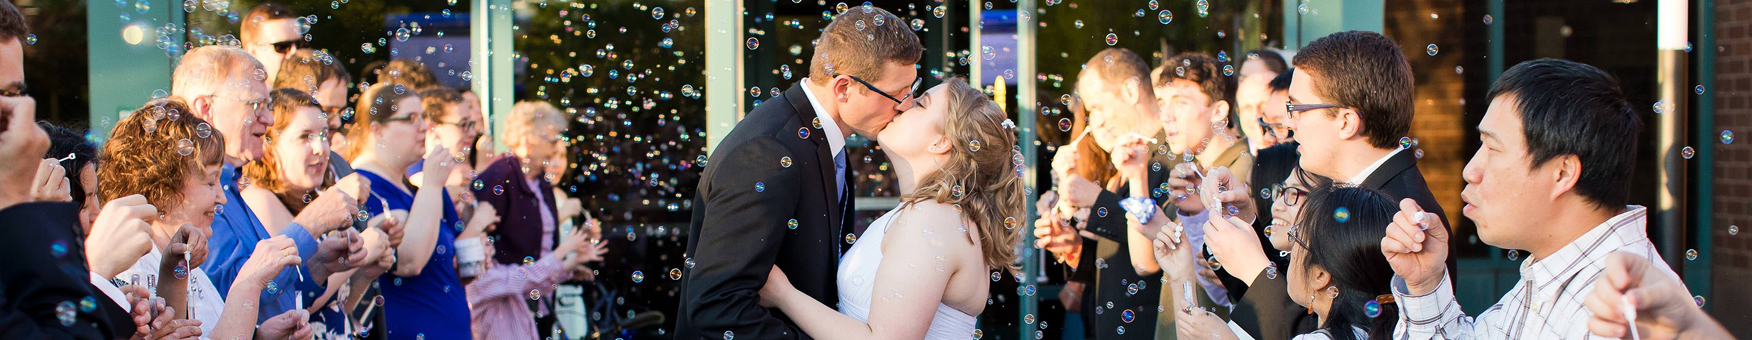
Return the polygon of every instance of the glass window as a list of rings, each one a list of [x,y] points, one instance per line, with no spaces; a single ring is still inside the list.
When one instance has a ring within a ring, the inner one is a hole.
[[[591,320],[629,320],[634,314],[655,311],[673,315],[679,303],[677,292],[686,244],[683,235],[691,219],[694,194],[706,156],[704,91],[708,85],[704,72],[705,45],[704,0],[630,2],[518,1],[513,5],[517,101],[545,101],[558,107],[573,119],[563,139],[569,162],[558,187],[582,201],[586,209],[603,223],[605,240],[611,249],[604,266],[591,266],[599,271],[595,282],[615,293],[612,305],[589,299]],[[638,333],[660,334],[674,328],[674,316],[659,327],[643,328]]]

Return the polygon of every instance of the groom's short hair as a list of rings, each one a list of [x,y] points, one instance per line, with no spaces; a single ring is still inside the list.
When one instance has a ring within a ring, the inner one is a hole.
[[[810,79],[819,85],[824,85],[837,74],[850,75],[869,82],[881,81],[882,67],[891,62],[906,65],[917,64],[925,49],[906,21],[884,9],[869,4],[852,8],[836,16],[823,30],[821,35],[814,43],[814,55],[810,62]]]

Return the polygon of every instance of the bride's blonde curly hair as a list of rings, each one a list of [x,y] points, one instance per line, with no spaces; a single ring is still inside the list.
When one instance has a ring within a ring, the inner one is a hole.
[[[999,107],[982,92],[959,78],[945,80],[947,104],[943,119],[937,123],[940,131],[954,144],[949,153],[951,160],[941,165],[938,170],[924,176],[913,194],[900,198],[905,205],[930,201],[957,206],[966,219],[974,222],[986,266],[990,268],[1001,268],[1015,272],[1018,268],[1015,263],[1020,223],[1024,217],[1023,188],[1018,170],[1021,163],[1016,126]]]

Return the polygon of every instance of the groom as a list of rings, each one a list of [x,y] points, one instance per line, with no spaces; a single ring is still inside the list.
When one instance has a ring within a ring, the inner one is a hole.
[[[919,80],[916,67],[924,48],[902,19],[880,8],[861,5],[842,13],[823,29],[810,60],[810,76],[752,110],[712,152],[695,197],[686,262],[676,334],[676,339],[793,339],[808,338],[782,313],[759,306],[758,293],[775,265],[784,271],[794,287],[829,306],[837,306],[836,272],[838,259],[863,230],[854,230],[851,181],[844,141],[852,133],[870,136],[883,129],[897,113],[913,107]]]

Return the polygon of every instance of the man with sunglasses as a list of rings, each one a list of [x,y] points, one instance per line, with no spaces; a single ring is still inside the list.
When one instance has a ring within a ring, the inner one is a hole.
[[[853,133],[871,137],[885,128],[898,112],[912,108],[921,82],[916,67],[925,49],[905,21],[886,10],[868,5],[841,13],[823,29],[809,58],[809,76],[753,109],[710,152],[692,206],[693,213],[686,253],[688,265],[682,280],[676,334],[678,338],[714,338],[790,339],[807,338],[782,312],[761,307],[758,294],[775,266],[784,271],[792,286],[830,307],[837,304],[836,272],[839,258],[862,233],[855,229],[851,172],[847,168],[846,138]]]
[[[309,43],[304,37],[304,29],[297,22],[298,15],[289,8],[275,3],[265,2],[251,9],[241,24],[239,40],[245,50],[262,64],[267,72],[265,83],[274,84],[282,62],[295,52],[309,48]],[[301,91],[312,92],[301,87]]]

